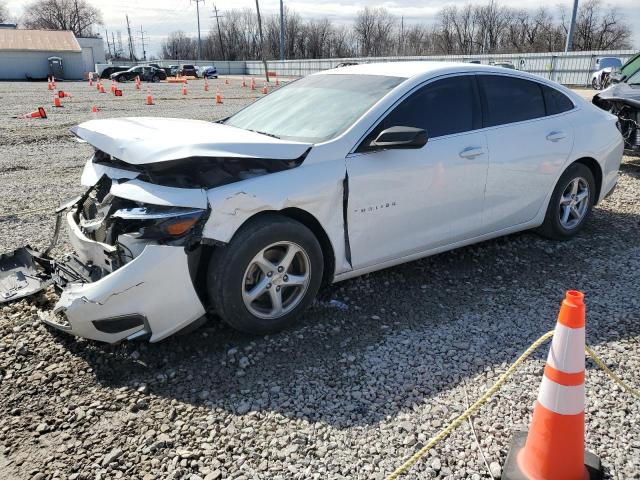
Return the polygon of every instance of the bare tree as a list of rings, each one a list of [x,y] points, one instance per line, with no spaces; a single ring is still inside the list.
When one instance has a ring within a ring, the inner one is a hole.
[[[600,0],[587,0],[579,7],[573,46],[574,50],[604,50],[622,48],[630,48],[631,31],[629,25],[620,19],[618,12],[615,8],[609,8],[604,11]],[[565,34],[568,29],[569,20],[564,8],[561,12]]]
[[[94,28],[99,25],[103,24],[101,12],[95,7],[91,5],[85,0],[36,0],[25,7],[23,22],[26,28],[60,30],[71,30],[77,37],[90,36],[95,36]]]
[[[9,15],[8,10],[4,2],[0,3],[0,23],[5,23],[9,21]]]

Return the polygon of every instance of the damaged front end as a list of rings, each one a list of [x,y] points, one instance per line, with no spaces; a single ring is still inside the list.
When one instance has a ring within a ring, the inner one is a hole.
[[[47,251],[41,254],[25,247],[0,258],[0,303],[15,300],[32,294],[53,283],[61,296],[52,311],[42,315],[44,323],[79,336],[111,343],[127,338],[145,337],[157,341],[183,328],[206,313],[195,289],[190,265],[195,265],[201,252],[200,236],[209,209],[150,204],[114,195],[123,185],[105,175],[82,196],[59,209],[57,227],[65,220],[75,254],[60,260],[50,258]]]
[[[626,150],[631,153],[640,153],[640,86],[634,86],[627,83],[620,83],[614,85],[593,97],[593,104],[617,116],[618,118],[618,127],[623,137]]]

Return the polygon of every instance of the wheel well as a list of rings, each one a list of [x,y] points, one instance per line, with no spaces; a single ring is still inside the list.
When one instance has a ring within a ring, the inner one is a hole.
[[[311,230],[318,240],[322,249],[324,264],[324,268],[322,284],[327,285],[333,281],[333,277],[335,270],[335,254],[331,243],[328,236],[318,220],[313,215],[306,211],[298,208],[291,207],[276,212],[301,223]]]
[[[588,157],[584,157],[575,161],[574,163],[580,163],[584,165],[589,168],[594,178],[596,185],[596,194],[595,198],[594,205],[598,203],[598,199],[600,198],[601,189],[602,187],[603,175],[601,167],[595,159]]]

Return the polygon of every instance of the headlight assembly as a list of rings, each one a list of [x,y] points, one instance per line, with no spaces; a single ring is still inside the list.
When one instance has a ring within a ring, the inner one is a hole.
[[[151,206],[116,210],[111,217],[120,220],[123,230],[131,232],[135,231],[139,233],[138,238],[154,240],[171,240],[183,237],[193,230],[193,229],[204,216],[208,210],[174,207],[168,207]]]

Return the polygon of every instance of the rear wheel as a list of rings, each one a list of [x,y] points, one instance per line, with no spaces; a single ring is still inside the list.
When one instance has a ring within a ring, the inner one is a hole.
[[[321,248],[313,233],[299,222],[274,214],[261,217],[243,227],[226,247],[217,247],[210,262],[207,281],[209,298],[219,316],[234,328],[251,334],[265,334],[279,331],[294,324],[303,310],[312,302],[320,285],[323,273],[323,260]]]
[[[543,225],[537,230],[543,235],[552,239],[565,240],[573,237],[582,229],[590,213],[595,200],[596,188],[593,175],[588,167],[579,163],[574,163],[567,168],[558,181],[550,200]]]

